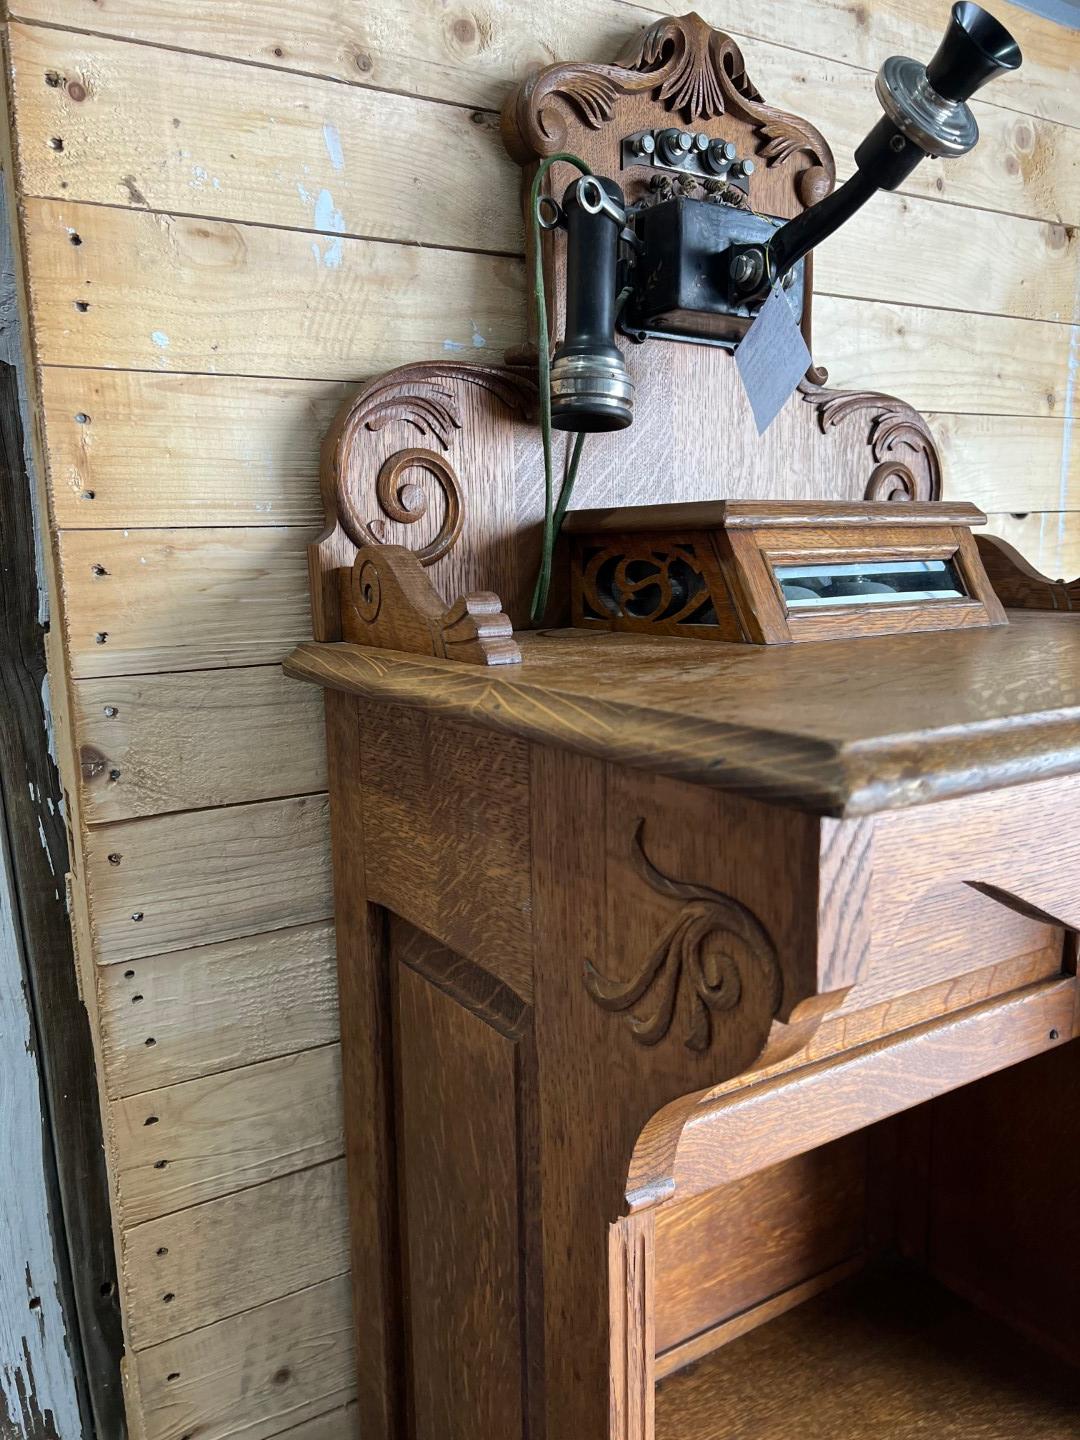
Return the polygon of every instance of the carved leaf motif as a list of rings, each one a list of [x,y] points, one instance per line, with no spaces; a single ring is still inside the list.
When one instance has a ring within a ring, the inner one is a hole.
[[[581,66],[569,71],[562,82],[553,87],[550,93],[562,95],[573,107],[584,122],[592,129],[598,129],[612,118],[618,91],[613,81],[602,71]],[[541,112],[541,125],[544,126],[544,118]]]
[[[781,971],[774,944],[756,916],[740,902],[708,886],[677,881],[660,872],[643,852],[644,819],[638,822],[632,844],[632,859],[639,874],[657,893],[686,902],[637,974],[627,982],[611,980],[586,960],[585,982],[588,992],[603,1010],[622,1014],[636,1042],[654,1046],[668,1034],[675,1018],[680,991],[687,990],[685,1047],[698,1054],[708,1051],[712,1042],[714,1014],[736,1009],[743,997],[744,972],[755,966],[770,986],[770,1014],[778,1011],[782,993]],[[650,996],[653,1006],[643,1012],[633,1013]]]
[[[762,97],[747,77],[741,52],[731,37],[713,29],[696,15],[660,20],[645,31],[636,47],[630,46],[619,61],[629,70],[654,74],[659,82],[658,97],[668,109],[682,112],[687,120],[724,115],[727,107],[725,91],[738,93],[750,100],[760,101]]]
[[[911,407],[889,395],[877,392],[830,392],[804,381],[799,389],[804,399],[815,405],[820,429],[825,433],[855,416],[867,416],[867,441],[873,458],[877,463],[867,483],[865,498],[870,501],[929,501],[941,499],[941,463],[935,442],[924,417]]]
[[[783,163],[799,152],[804,151],[811,155],[817,162],[821,160],[809,136],[794,126],[778,122],[773,122],[760,126],[759,133],[767,142],[758,153],[767,165]]]

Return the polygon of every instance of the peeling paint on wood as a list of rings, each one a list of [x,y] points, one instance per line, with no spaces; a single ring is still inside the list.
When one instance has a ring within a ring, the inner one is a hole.
[[[10,877],[6,818],[0,813],[0,1153],[5,1175],[0,1203],[0,1440],[79,1440],[83,1433],[60,1293],[56,1257],[49,1221],[50,1203],[42,1099],[35,1052],[34,1031],[28,1008],[14,898]]]

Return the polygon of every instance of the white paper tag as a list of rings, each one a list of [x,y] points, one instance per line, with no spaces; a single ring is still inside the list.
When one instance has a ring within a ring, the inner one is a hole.
[[[772,290],[735,352],[736,365],[753,412],[759,435],[763,434],[787,401],[813,361],[795,315],[783,289],[777,285]]]

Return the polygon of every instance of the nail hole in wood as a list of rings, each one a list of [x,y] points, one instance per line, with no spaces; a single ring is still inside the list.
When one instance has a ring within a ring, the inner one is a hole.
[[[144,1043],[146,1047],[152,1047],[156,1045],[156,1039],[153,1037],[148,1037]]]
[[[41,1307],[41,1301],[40,1297],[34,1296],[29,1299],[29,1309],[34,1310],[39,1310]]]
[[[85,313],[90,309],[89,302],[81,300],[76,300],[74,303],[77,311],[81,313]]]
[[[81,424],[85,424],[89,423],[90,419],[89,415],[84,412],[77,412],[74,417],[76,423]]]
[[[103,1283],[99,1288],[99,1292],[102,1297],[107,1298],[113,1295],[115,1288],[114,1282],[110,1280]]]
[[[154,1168],[158,1170],[162,1170],[168,1167],[168,1161],[164,1159],[154,1162]]]
[[[44,77],[46,85],[50,88],[59,88],[61,84],[61,77],[56,71],[47,71]]]
[[[109,775],[109,779],[114,782],[118,781],[121,777],[121,771],[115,768],[110,770]]]
[[[122,857],[119,853],[113,852],[108,855],[108,862],[112,865],[117,866],[121,865]]]
[[[107,642],[108,636],[108,632],[96,632],[95,641],[98,645],[103,645]]]
[[[1056,1041],[1059,1037],[1059,1031],[1056,1029],[1052,1029],[1049,1033],[1049,1039],[1052,1041]]]
[[[48,142],[50,149],[57,152],[63,151],[64,147],[64,143],[62,137],[51,137]]]
[[[159,1123],[159,1117],[155,1115],[149,1115],[144,1122],[144,1126],[150,1126]]]
[[[156,1252],[157,1256],[162,1257],[168,1254],[168,1247],[162,1246],[157,1248]]]
[[[91,566],[92,574],[96,577],[103,577],[108,575],[109,573],[105,567],[99,563],[96,563]]]
[[[96,492],[92,490],[84,490],[81,494],[80,498],[84,500],[91,501],[95,499]]]
[[[103,712],[107,718],[115,718],[118,713],[118,709],[117,706],[107,705],[103,707]]]
[[[134,1004],[141,1002],[144,998],[142,994],[136,994],[131,997],[131,1003]]]
[[[129,969],[124,972],[125,978],[130,979],[135,977],[136,973],[133,969]]]
[[[133,912],[131,915],[131,920],[137,923],[142,921],[144,917],[143,912]]]
[[[169,1383],[174,1382],[180,1378],[180,1372],[170,1372],[166,1378]]]
[[[175,1294],[172,1292],[166,1292],[162,1297],[163,1303],[171,1303],[175,1298]]]
[[[73,246],[78,246],[82,244],[82,237],[76,232],[71,232],[69,236],[70,242]]]

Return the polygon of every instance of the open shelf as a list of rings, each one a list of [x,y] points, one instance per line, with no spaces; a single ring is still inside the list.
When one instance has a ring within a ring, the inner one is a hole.
[[[1009,1328],[955,1297],[935,1282],[905,1267],[881,1266],[843,1283],[657,1384],[656,1440],[929,1440],[1072,1440],[1080,1435],[1080,1371],[1048,1357]]]

